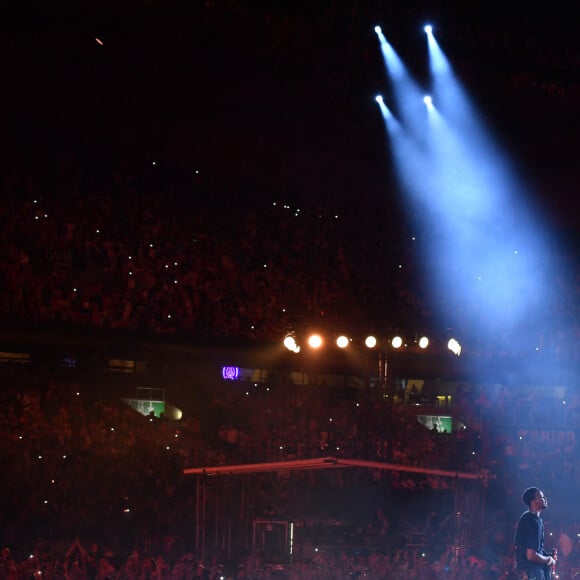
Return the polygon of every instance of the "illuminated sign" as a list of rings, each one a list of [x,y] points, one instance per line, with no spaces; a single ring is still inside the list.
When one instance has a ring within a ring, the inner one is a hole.
[[[223,367],[222,368],[222,375],[223,379],[228,380],[236,380],[238,379],[240,375],[240,371],[239,367],[235,366],[225,366]]]

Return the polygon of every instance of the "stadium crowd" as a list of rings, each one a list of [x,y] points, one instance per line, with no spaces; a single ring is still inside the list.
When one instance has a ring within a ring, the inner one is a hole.
[[[49,578],[250,578],[500,578],[509,568],[513,513],[520,492],[541,469],[543,485],[566,503],[572,500],[569,489],[580,482],[575,427],[580,409],[578,397],[517,389],[464,394],[452,411],[468,427],[448,433],[427,429],[417,421],[415,405],[336,389],[306,389],[296,385],[221,385],[207,409],[199,409],[177,422],[139,414],[113,397],[93,397],[80,379],[62,380],[43,370],[7,366],[1,369],[3,386],[0,396],[0,465],[3,478],[0,514],[0,579]],[[139,176],[125,170],[93,177],[71,153],[60,152],[48,164],[45,145],[32,152],[0,139],[0,154],[5,161],[0,171],[0,319],[7,325],[52,325],[217,337],[273,339],[304,317],[332,323],[346,317],[361,325],[393,312],[393,325],[404,326],[429,316],[413,254],[413,240],[391,224],[386,228],[331,209],[255,195],[250,206],[243,189],[195,175],[172,180],[153,164]],[[294,472],[283,476],[257,476],[252,483],[251,515],[257,519],[292,513],[309,529],[316,510],[323,519],[342,518],[340,538],[331,548],[315,550],[314,541],[298,545],[294,561],[271,562],[245,545],[236,545],[237,562],[223,562],[224,553],[195,554],[192,527],[196,506],[194,480],[182,474],[185,467],[327,456],[389,461],[419,467],[479,472],[477,492],[503,498],[487,509],[484,535],[458,547],[458,529],[445,522],[456,483],[444,477],[373,471]],[[578,514],[571,510],[547,521],[550,531],[573,540],[562,567],[573,570],[580,562]],[[566,358],[578,358],[578,341],[566,334],[553,349]],[[578,320],[578,301],[561,304],[570,320]],[[425,499],[445,498],[445,506],[425,512]],[[557,282],[575,285],[579,272],[572,259],[569,279]],[[410,545],[411,529],[427,538],[420,547]],[[550,456],[549,470],[541,459]]]

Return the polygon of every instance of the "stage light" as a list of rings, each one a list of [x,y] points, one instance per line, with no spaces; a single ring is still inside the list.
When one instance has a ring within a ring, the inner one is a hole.
[[[375,96],[375,101],[380,104],[385,102],[382,95],[379,94]]]
[[[400,336],[396,336],[392,339],[391,343],[393,347],[393,348],[397,349],[401,347],[403,344],[403,340]]]
[[[424,336],[423,336],[419,339],[418,344],[421,349],[423,349],[427,348],[429,344],[429,340],[428,337]]]
[[[295,353],[299,353],[300,351],[300,346],[298,346],[296,342],[294,337],[291,335],[287,335],[284,339],[283,343],[286,348],[291,351]]]
[[[370,335],[366,337],[365,342],[366,347],[370,349],[374,348],[377,344],[377,340],[375,336]]]
[[[457,356],[460,356],[462,348],[460,344],[456,339],[452,338],[448,341],[448,342],[447,346],[450,351]]]
[[[347,336],[341,335],[336,339],[336,343],[338,347],[342,349],[346,348],[349,344],[349,340]]]
[[[316,349],[320,348],[322,346],[323,342],[322,338],[321,336],[317,334],[312,334],[308,339],[308,343],[311,348]]]
[[[427,35],[431,35],[433,31],[433,29],[432,25],[428,25],[424,26],[424,31]]]
[[[374,27],[374,32],[378,35],[379,35],[383,32],[382,31],[381,27],[377,25],[377,26]]]
[[[432,97],[430,95],[426,95],[423,97],[423,101],[424,103],[427,107],[431,107],[433,105],[432,101]]]

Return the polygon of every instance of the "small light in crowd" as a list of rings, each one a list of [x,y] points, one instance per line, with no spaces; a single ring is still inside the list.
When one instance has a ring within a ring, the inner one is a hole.
[[[337,215],[335,215],[334,218],[337,219],[340,217]]]
[[[254,327],[256,326],[252,325],[250,326],[251,330],[254,330],[256,328]]]
[[[99,234],[100,234],[100,229],[96,229],[96,233]]]
[[[179,434],[177,433],[175,433],[174,437],[177,438],[179,437]]]
[[[21,435],[17,438],[20,440],[24,439],[23,438],[23,436]]]
[[[43,502],[44,504],[48,504],[48,500],[44,500]]]
[[[247,397],[248,396],[251,394],[248,392],[245,393]]]
[[[519,251],[518,253],[518,250],[514,250],[514,254],[517,255],[518,255]]]
[[[567,403],[566,400],[563,400],[562,403],[564,405],[568,404]]]
[[[40,218],[37,216],[35,216],[34,219],[37,220]]]
[[[172,317],[171,313],[170,315],[169,313],[167,316],[168,319],[171,319]]]
[[[80,392],[77,391],[76,394],[76,396],[80,396]]]
[[[402,267],[402,264],[399,264],[398,267],[400,269],[402,269],[403,265]]]
[[[170,446],[166,446],[166,450],[170,450]]]
[[[131,271],[129,271],[129,276],[132,276],[133,274],[133,272]]]
[[[333,418],[331,416],[329,419],[329,422],[333,422]]]
[[[53,480],[52,478],[51,483],[54,484],[55,482],[54,478]]]
[[[154,246],[153,243],[150,243],[149,246],[151,248],[155,247]]]
[[[73,292],[77,292],[77,288],[73,288]]]
[[[42,459],[42,455],[38,455],[38,459]]]
[[[104,45],[102,41],[97,37],[96,36],[95,41],[101,46],[103,46]]]
[[[267,264],[264,264],[263,267],[266,268],[268,267]]]
[[[132,260],[132,256],[128,256],[128,259],[131,260]]]
[[[523,440],[523,436],[520,435],[519,438],[519,440]]]
[[[165,264],[165,268],[168,269],[169,267],[169,265],[167,264]]]
[[[149,418],[149,422],[153,422],[153,419],[151,418]]]
[[[44,218],[47,218],[48,217],[47,214],[44,214]]]
[[[153,160],[152,165],[155,166],[156,164],[155,160],[154,162]]]
[[[283,446],[279,446],[279,449],[282,450],[285,448]]]
[[[266,391],[269,391],[271,389],[268,387],[266,387]]]
[[[357,402],[355,406],[358,407],[360,406],[360,403]]]
[[[174,266],[178,266],[178,262],[174,262]]]
[[[114,431],[115,430],[113,426],[112,428],[111,426],[110,431]]]
[[[37,204],[38,202],[35,198],[33,201],[34,204]]]
[[[477,453],[474,451],[472,451],[472,455],[475,455]]]
[[[340,449],[339,445],[338,447],[337,445],[336,450],[339,451]]]
[[[122,511],[124,511],[124,513],[130,513],[130,508],[126,508]]]
[[[174,280],[174,284],[178,284],[178,281],[176,280]]]

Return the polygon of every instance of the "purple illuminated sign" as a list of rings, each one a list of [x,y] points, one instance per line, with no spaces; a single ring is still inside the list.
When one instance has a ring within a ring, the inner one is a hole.
[[[240,374],[240,370],[239,367],[235,366],[223,366],[222,369],[222,377],[226,380],[234,380],[238,379]]]

